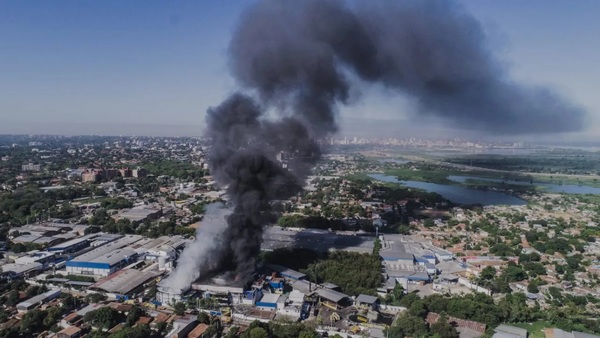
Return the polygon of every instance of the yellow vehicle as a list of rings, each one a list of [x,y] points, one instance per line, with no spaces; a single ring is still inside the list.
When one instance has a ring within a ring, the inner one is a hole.
[[[231,312],[231,308],[227,307],[224,307],[220,309],[222,314],[221,317],[221,321],[224,323],[231,323],[232,321]]]

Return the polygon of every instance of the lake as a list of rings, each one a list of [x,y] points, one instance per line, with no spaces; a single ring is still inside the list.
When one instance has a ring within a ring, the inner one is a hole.
[[[539,182],[534,181],[533,185],[542,187],[548,192],[560,193],[577,194],[600,194],[600,188],[593,187],[582,185],[563,185]],[[505,182],[506,184],[521,185],[531,185],[531,183],[526,181],[505,180],[499,179],[478,177],[474,176],[461,176],[449,175],[448,179],[455,182],[464,183],[467,179],[471,179],[475,180],[493,182]]]
[[[464,204],[502,205],[526,205],[526,201],[506,193],[494,191],[486,191],[458,186],[416,181],[408,181],[398,180],[397,177],[381,174],[369,174],[368,176],[376,180],[393,183],[399,183],[407,187],[414,188],[437,193],[447,199],[455,203]]]

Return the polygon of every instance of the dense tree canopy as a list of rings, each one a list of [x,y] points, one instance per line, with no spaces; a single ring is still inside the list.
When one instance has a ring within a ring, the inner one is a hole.
[[[274,322],[269,322],[268,324],[255,321],[249,327],[246,331],[239,336],[243,338],[296,338],[300,337],[305,338],[315,338],[319,337],[315,330],[301,323],[281,324]],[[233,330],[233,332],[237,332],[237,330]]]
[[[108,307],[101,307],[103,308],[89,312],[84,316],[84,320],[89,323],[93,326],[99,329],[109,329],[119,323],[123,320],[123,315],[118,312],[112,308]]]
[[[353,252],[341,251],[337,251],[330,254],[328,258],[322,261],[309,265],[305,272],[314,280],[321,282],[329,282],[338,285],[344,293],[349,295],[368,294],[376,294],[376,290],[384,280],[381,273],[382,266],[380,257],[370,254],[362,254]]]

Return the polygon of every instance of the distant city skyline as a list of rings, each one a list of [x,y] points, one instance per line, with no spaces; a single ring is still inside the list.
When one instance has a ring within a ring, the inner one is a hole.
[[[225,96],[236,89],[227,66],[227,45],[238,16],[249,2],[183,2],[173,3],[149,1],[105,2],[30,1],[0,3],[0,74],[0,110],[2,118],[0,134],[68,134],[200,136],[204,127],[204,113],[208,107],[219,104]],[[600,45],[594,35],[600,28],[595,16],[600,10],[600,3],[591,1],[571,2],[514,1],[492,2],[462,0],[464,7],[483,24],[491,43],[510,68],[514,78],[525,83],[549,86],[589,110],[588,130],[567,135],[515,136],[518,140],[536,139],[593,140],[600,127],[600,100],[594,92],[600,86],[600,69],[594,65],[600,55]],[[403,134],[398,136],[423,133],[463,134],[464,130],[446,130],[441,121],[419,117],[420,124],[411,119],[411,107],[402,98],[389,96],[380,88],[363,89],[362,99],[348,107],[340,107],[341,134]],[[477,130],[467,132],[477,136]]]

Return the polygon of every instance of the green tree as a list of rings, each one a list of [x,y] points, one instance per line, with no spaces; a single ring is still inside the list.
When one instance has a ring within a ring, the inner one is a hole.
[[[144,324],[145,325],[138,325],[134,327],[126,327],[117,332],[110,335],[109,338],[147,338],[151,336],[152,332],[148,325]]]
[[[63,312],[61,308],[57,307],[52,307],[47,310],[47,313],[45,319],[44,317],[43,323],[46,327],[50,327],[58,322],[61,318],[62,312]]]
[[[122,317],[121,314],[112,308],[108,307],[102,307],[102,308],[87,313],[84,317],[84,321],[89,323],[93,326],[99,329],[108,329],[114,326],[121,321]]]
[[[423,300],[419,299],[412,303],[409,308],[408,311],[410,314],[416,317],[425,318],[428,312],[426,305],[425,307],[425,303]]]
[[[446,317],[442,315],[437,322],[431,325],[430,330],[432,334],[436,334],[442,338],[458,338],[459,336],[458,332],[455,327],[448,322]]]
[[[316,333],[313,331],[307,330],[303,330],[305,331],[301,331],[298,337],[301,338],[316,338],[318,337]]]
[[[208,314],[202,311],[200,311],[197,316],[197,319],[199,323],[209,324],[210,322],[210,318]]]
[[[386,333],[388,333],[389,337],[397,338],[412,337],[426,337],[428,334],[428,328],[426,323],[421,318],[413,316],[406,314],[399,316],[394,325],[389,328]]]
[[[539,291],[538,284],[532,281],[528,284],[527,289],[527,291],[533,293],[538,293]]]
[[[9,306],[13,306],[17,305],[20,301],[19,292],[16,290],[11,290],[8,295],[5,304]]]
[[[144,315],[144,311],[139,307],[134,305],[128,313],[127,316],[126,321],[126,325],[128,326],[132,326],[138,321],[140,317]]]
[[[510,282],[514,282],[521,281],[527,279],[527,275],[523,269],[519,266],[513,264],[512,266],[509,262],[509,264],[503,272],[500,277],[500,278],[504,278],[506,281]]]
[[[237,337],[240,328],[237,326],[232,326],[224,337],[225,338],[233,338]]]
[[[413,303],[419,300],[420,300],[420,298],[416,293],[412,292],[402,297],[401,301],[400,299],[400,304],[401,306],[409,308],[412,304]]]
[[[26,290],[26,298],[31,298],[47,291],[48,291],[48,288],[47,287],[43,285],[39,286],[35,285],[30,287]]]
[[[86,296],[86,298],[85,298],[88,303],[99,303],[106,300],[107,298],[107,296],[103,294],[99,293],[91,293]]]
[[[264,328],[260,327],[256,327],[249,330],[248,338],[267,338],[269,337],[268,333]]]
[[[20,332],[28,336],[34,336],[34,333],[38,333],[44,330],[44,320],[47,314],[46,312],[38,309],[34,309],[27,312],[23,317],[20,324]]]
[[[182,302],[178,302],[173,305],[174,312],[175,314],[180,316],[185,314],[186,307],[185,303]]]
[[[219,332],[219,326],[216,324],[212,324],[210,325],[209,325],[205,332],[203,336],[206,337],[215,337]]]
[[[392,291],[386,296],[384,300],[383,300],[385,304],[398,305],[400,301],[404,295],[404,289],[400,283],[397,283],[394,287]]]
[[[431,228],[429,227],[434,227],[435,225],[435,223],[433,219],[426,219],[423,224],[426,227]]]
[[[381,242],[379,238],[376,238],[374,242],[374,245],[373,249],[372,254],[376,256],[379,256],[380,251],[382,247],[382,246]]]
[[[79,300],[71,295],[70,293],[62,293],[61,296],[62,307],[67,311],[71,310],[75,308],[79,305]]]
[[[547,273],[545,268],[544,265],[538,262],[528,262],[524,264],[525,271],[526,269],[531,277],[535,277],[539,275],[544,275]]]
[[[479,276],[479,279],[483,281],[488,281],[493,280],[496,276],[497,270],[492,266],[485,266],[487,267],[483,268]]]
[[[367,294],[375,295],[377,289],[383,281],[383,277],[381,274],[381,260],[379,256],[343,251],[337,251],[329,254],[328,258],[319,262],[309,265],[307,269],[303,271],[313,279],[318,278],[317,282],[330,282],[340,286],[343,292],[350,295]]]

